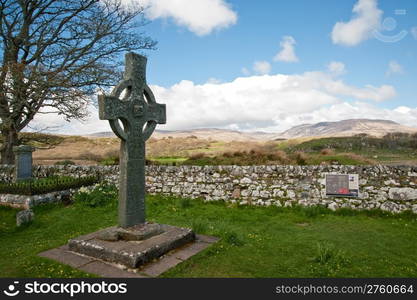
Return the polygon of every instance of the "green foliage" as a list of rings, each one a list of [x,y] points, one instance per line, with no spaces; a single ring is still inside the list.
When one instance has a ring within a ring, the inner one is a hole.
[[[298,151],[294,153],[294,158],[298,166],[299,165],[306,165],[307,161],[307,156],[304,152]]]
[[[119,151],[117,150],[112,150],[108,151],[103,155],[104,157],[105,158],[98,162],[101,165],[118,165],[119,163]]]
[[[115,185],[105,184],[106,183],[101,183],[95,185],[92,189],[82,188],[75,193],[73,197],[75,204],[83,206],[92,207],[98,207],[104,206],[110,204],[117,204],[117,197],[118,193],[117,189]]]
[[[317,263],[324,264],[328,263],[333,260],[343,260],[344,255],[343,254],[340,250],[335,249],[335,246],[329,243],[324,242],[322,243],[317,243],[317,253],[313,261]]]
[[[179,201],[179,206],[181,209],[185,209],[191,207],[192,205],[191,201],[192,201],[191,199],[187,198],[180,198]]]
[[[165,165],[171,165],[176,166],[174,165],[179,165],[183,162],[187,160],[187,158],[186,157],[168,156],[163,156],[161,157],[160,157],[153,158],[149,159],[160,164]]]
[[[334,245],[327,242],[319,243],[317,245],[316,255],[313,260],[313,264],[311,266],[312,270],[321,277],[335,276],[342,268],[347,267],[351,260],[347,257],[346,253],[340,250],[336,249]]]
[[[55,162],[55,165],[76,165],[74,164],[76,163],[71,160],[61,160],[63,161],[59,161]]]
[[[309,158],[308,159],[308,164],[311,165],[317,165],[325,163],[329,164],[348,165],[368,165],[373,164],[371,160],[367,159],[363,156],[352,153],[338,153],[340,154],[328,155],[318,155],[310,154]]]
[[[199,219],[195,219],[197,220],[192,220],[190,228],[191,227],[195,233],[197,233],[201,234],[206,232],[208,228],[208,226],[206,222]]]
[[[225,235],[225,241],[229,244],[235,246],[240,246],[244,245],[244,241],[239,237],[237,233],[232,231],[233,232],[227,232]]]
[[[329,209],[323,206],[317,205],[313,205],[315,206],[306,207],[302,207],[300,210],[303,215],[309,218],[313,218],[317,217],[321,215],[324,215],[329,213]]]
[[[73,188],[79,188],[79,187],[92,185],[98,182],[99,180],[98,176],[78,177],[78,178],[66,176],[62,177],[55,177],[42,178],[30,180],[21,181],[14,183],[0,183],[0,193],[7,194],[30,195],[36,195],[43,194],[56,191],[67,190]]]
[[[101,160],[99,164],[102,165],[107,166],[114,165],[118,165],[119,163],[119,158],[113,157],[110,157],[106,158],[102,160]]]
[[[373,137],[362,134],[350,137],[330,137],[310,140],[297,145],[288,147],[288,150],[292,152],[296,151],[317,152],[326,149],[333,149],[339,151],[360,151],[373,149],[376,150],[403,150],[407,149],[412,150],[417,148],[417,134],[399,133],[390,133],[381,138]]]
[[[286,164],[290,162],[285,152],[269,147],[272,149],[264,150],[257,150],[243,151],[227,152],[214,156],[207,156],[203,152],[196,153],[187,160],[182,163],[185,165],[198,165],[202,166],[207,165],[252,165],[275,164]]]

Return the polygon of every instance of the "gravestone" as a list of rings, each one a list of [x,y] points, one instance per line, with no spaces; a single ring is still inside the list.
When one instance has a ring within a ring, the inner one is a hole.
[[[28,210],[23,210],[18,212],[16,215],[16,224],[18,227],[22,225],[26,224],[33,221],[34,219],[34,212],[30,209],[26,209]]]
[[[85,255],[109,262],[120,264],[130,268],[135,268],[165,254],[169,251],[184,245],[195,240],[195,234],[191,229],[146,222],[145,213],[145,142],[151,135],[157,124],[164,124],[166,120],[166,110],[165,105],[156,103],[154,95],[146,83],[146,57],[133,53],[128,53],[125,57],[125,68],[124,79],[115,87],[110,96],[102,95],[98,97],[99,111],[99,119],[108,120],[113,131],[121,139],[120,154],[119,200],[118,211],[119,226],[109,228],[70,240],[68,244],[70,250]]]
[[[14,179],[15,181],[31,179],[32,177],[32,166],[33,162],[32,157],[32,153],[35,149],[32,147],[28,145],[19,145],[21,146],[17,146],[13,147],[13,151],[15,154],[15,164]]]
[[[341,197],[359,197],[359,178],[358,174],[326,174],[325,177],[326,192],[326,196]]]

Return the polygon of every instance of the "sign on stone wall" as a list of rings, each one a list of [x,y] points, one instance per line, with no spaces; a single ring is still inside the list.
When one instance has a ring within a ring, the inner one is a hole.
[[[359,178],[358,174],[326,174],[325,176],[326,196],[347,197],[359,197]]]

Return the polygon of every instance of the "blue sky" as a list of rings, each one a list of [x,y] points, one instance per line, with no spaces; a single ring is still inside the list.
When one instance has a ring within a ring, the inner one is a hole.
[[[298,124],[354,118],[371,118],[390,119],[409,126],[417,127],[417,0],[319,0],[294,0],[290,1],[276,0],[144,0],[138,2],[146,6],[145,15],[150,22],[143,30],[158,42],[158,50],[144,52],[148,57],[147,79],[159,102],[166,103],[168,108],[168,123],[160,129],[183,129],[203,127],[212,127],[245,130],[281,131]],[[62,130],[82,133],[107,130],[97,130],[97,126],[108,128],[97,120],[96,111],[92,106],[90,119],[83,123],[75,122],[65,125]]]

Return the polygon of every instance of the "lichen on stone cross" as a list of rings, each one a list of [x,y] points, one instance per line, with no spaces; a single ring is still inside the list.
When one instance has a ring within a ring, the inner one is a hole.
[[[120,155],[119,202],[119,226],[126,228],[136,225],[145,223],[145,142],[152,134],[157,124],[166,124],[166,109],[165,104],[160,104],[156,103],[154,95],[146,83],[146,57],[131,52],[126,54],[125,59],[125,67],[124,78],[113,90],[110,96],[103,95],[99,95],[98,99],[99,109],[99,118],[102,120],[108,120],[113,131],[121,140]]]

